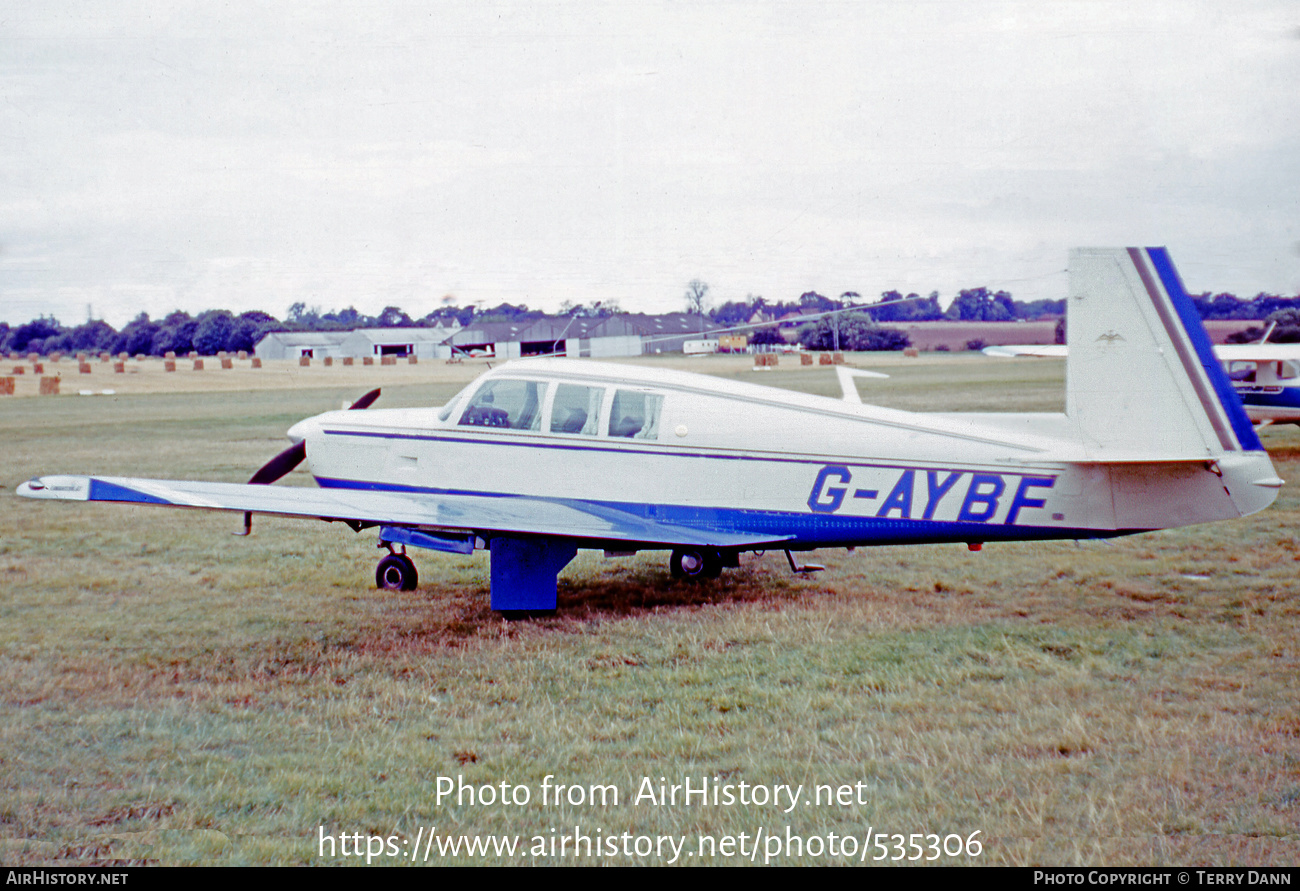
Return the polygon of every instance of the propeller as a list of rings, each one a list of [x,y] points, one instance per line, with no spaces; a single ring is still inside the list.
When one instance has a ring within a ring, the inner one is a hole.
[[[249,485],[270,485],[289,473],[299,465],[306,457],[306,443],[304,439],[279,453],[259,469],[249,480]],[[366,393],[350,406],[348,410],[365,410],[380,397],[381,389],[377,388]],[[245,536],[251,533],[252,512],[244,512],[244,531],[236,534]]]

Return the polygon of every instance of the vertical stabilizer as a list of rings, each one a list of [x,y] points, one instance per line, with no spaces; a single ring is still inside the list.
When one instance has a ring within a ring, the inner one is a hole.
[[[1172,458],[1209,457],[1263,449],[1225,373],[1216,360],[1207,334],[1164,248],[1130,249],[1075,249],[1070,255],[1066,413],[1081,430],[1088,453],[1098,460],[1139,452]]]

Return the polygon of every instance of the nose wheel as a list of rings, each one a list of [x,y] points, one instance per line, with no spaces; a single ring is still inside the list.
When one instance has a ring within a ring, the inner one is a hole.
[[[391,553],[380,561],[376,570],[376,585],[380,590],[401,591],[410,591],[416,589],[418,582],[418,573],[413,561],[403,553]]]

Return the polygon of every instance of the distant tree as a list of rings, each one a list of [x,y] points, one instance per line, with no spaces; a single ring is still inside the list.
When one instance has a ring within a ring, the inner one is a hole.
[[[1053,316],[1064,316],[1066,305],[1065,299],[1054,300],[1046,299],[1040,299],[1028,302],[1014,300],[1011,302],[1013,318],[1030,320]]]
[[[159,328],[158,324],[151,321],[147,313],[142,312],[119,332],[111,347],[111,351],[115,353],[126,352],[131,355],[146,354],[152,350],[152,341]]]
[[[905,297],[897,290],[882,292],[880,301],[872,305],[872,316],[878,321],[909,321],[938,320],[944,317],[943,311],[938,302],[938,291],[932,292],[928,298],[921,298],[915,293],[910,293]]]
[[[724,327],[742,325],[747,322],[766,305],[762,297],[755,297],[748,294],[745,301],[729,301],[711,310],[708,315],[711,320],[718,325]]]
[[[375,319],[377,327],[385,328],[400,327],[412,327],[416,324],[406,313],[396,306],[386,306]]]
[[[946,315],[951,319],[966,321],[1007,321],[1014,318],[1011,295],[1003,290],[991,294],[986,287],[961,290],[950,306]]]
[[[32,351],[41,352],[46,339],[59,335],[63,329],[54,317],[42,316],[11,330],[5,349],[21,353]],[[40,340],[39,344],[33,345],[33,340]]]
[[[167,316],[161,323],[152,340],[150,352],[154,355],[163,355],[170,350],[181,355],[194,350],[193,339],[198,323],[185,312],[175,311]]]
[[[855,311],[843,313],[839,325],[839,342],[842,349],[860,351],[901,350],[910,345],[910,340],[904,332],[878,325],[867,313]],[[800,327],[797,337],[799,343],[809,350],[829,350],[834,348],[835,332],[830,316],[810,322]]]
[[[1270,342],[1283,343],[1293,343],[1300,342],[1300,308],[1281,309],[1271,314],[1265,319],[1266,325],[1276,323],[1276,326],[1269,338]]]
[[[699,279],[692,279],[688,284],[684,297],[688,314],[703,315],[707,304],[708,284]]]
[[[237,324],[232,314],[224,310],[211,310],[199,315],[193,337],[193,349],[201,355],[211,356],[228,349],[231,338]]]
[[[798,301],[800,310],[805,313],[810,313],[824,312],[839,308],[840,304],[814,291],[802,293]]]
[[[89,321],[70,332],[71,348],[78,351],[99,352],[110,350],[117,336],[116,330],[109,324],[101,320]]]
[[[353,329],[366,327],[373,324],[375,320],[361,313],[354,307],[350,306],[342,310],[329,312],[322,316],[322,321],[334,324],[343,329]]]

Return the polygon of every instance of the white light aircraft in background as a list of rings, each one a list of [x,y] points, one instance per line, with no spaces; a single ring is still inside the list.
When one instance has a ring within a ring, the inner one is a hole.
[[[1257,424],[1292,423],[1300,425],[1300,344],[1259,343],[1213,345],[1213,352],[1223,366],[1250,419]],[[1005,345],[986,347],[982,352],[994,357],[1065,357],[1069,353],[1066,345]]]
[[[835,399],[673,371],[561,359],[521,360],[490,370],[442,407],[330,412],[300,422],[288,431],[293,444],[244,484],[82,476],[41,476],[18,487],[30,498],[138,503],[245,512],[246,531],[253,512],[341,521],[358,530],[374,527],[388,551],[375,573],[380,588],[412,589],[418,580],[407,546],[464,554],[488,549],[492,608],[510,613],[555,609],[557,576],[581,547],[611,554],[668,549],[672,576],[714,577],[746,551],[783,549],[796,571],[792,550],[893,544],[1099,538],[1245,516],[1269,506],[1282,484],[1246,416],[1164,249],[1091,249],[1072,252],[1066,410],[1064,414],[917,413],[862,405],[854,394]],[[306,458],[319,488],[270,486]],[[377,391],[352,406],[365,409]]]

